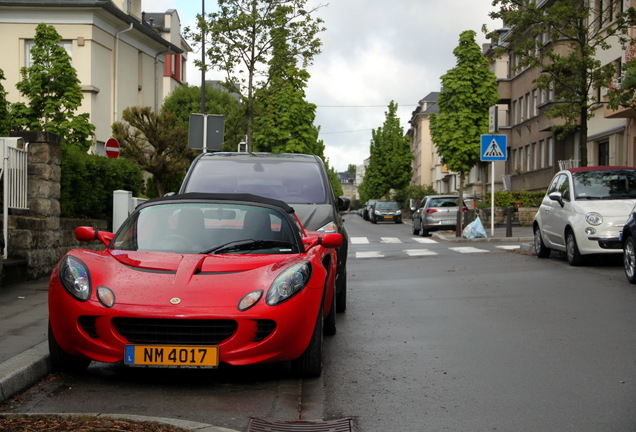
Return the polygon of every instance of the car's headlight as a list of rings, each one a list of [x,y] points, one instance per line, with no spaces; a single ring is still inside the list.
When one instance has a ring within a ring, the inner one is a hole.
[[[397,210],[395,214],[397,215],[401,215],[401,210]]]
[[[585,219],[588,224],[595,226],[602,224],[603,220],[603,218],[599,213],[595,212],[591,212],[587,214],[586,213]]]
[[[375,214],[378,215],[382,214],[379,212],[381,211],[376,210],[375,209]]]
[[[332,221],[317,230],[320,231],[328,233],[337,233],[337,225]]]
[[[309,281],[312,269],[310,262],[306,261],[291,266],[284,270],[273,282],[268,291],[266,298],[266,303],[271,306],[277,305],[291,298],[305,287]]]
[[[69,255],[64,257],[59,266],[59,277],[61,282],[64,287],[72,296],[81,301],[86,301],[90,298],[91,292],[91,283],[90,274],[85,264],[79,259]]]

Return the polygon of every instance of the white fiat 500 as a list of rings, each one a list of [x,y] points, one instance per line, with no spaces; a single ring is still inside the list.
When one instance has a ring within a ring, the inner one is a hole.
[[[619,236],[623,226],[636,202],[636,167],[603,166],[566,169],[558,172],[552,180],[540,207],[534,219],[534,247],[536,255],[541,258],[548,257],[552,249],[565,251],[569,264],[574,266],[583,264],[584,256],[593,254],[622,253],[622,246]]]

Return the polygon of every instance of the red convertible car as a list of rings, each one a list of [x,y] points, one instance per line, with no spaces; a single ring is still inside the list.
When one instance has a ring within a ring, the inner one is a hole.
[[[341,234],[306,231],[290,206],[281,201],[248,194],[208,194],[192,193],[150,200],[138,207],[115,234],[82,227],[75,229],[79,241],[101,240],[106,246],[101,252],[77,248],[67,253],[52,272],[49,289],[49,346],[52,364],[56,370],[72,371],[87,368],[91,361],[118,362],[131,366],[216,367],[222,363],[237,365],[290,361],[294,372],[303,377],[315,377],[322,373],[322,334],[335,335],[335,299],[336,249],[342,242]]]

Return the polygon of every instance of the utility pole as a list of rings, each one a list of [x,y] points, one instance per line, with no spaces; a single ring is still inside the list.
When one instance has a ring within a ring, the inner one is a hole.
[[[205,32],[202,27],[202,36],[201,49],[202,57],[201,80],[201,113],[206,115],[206,86],[205,81],[206,75],[205,68],[206,70],[205,59]],[[205,0],[202,0],[202,19],[205,20]]]

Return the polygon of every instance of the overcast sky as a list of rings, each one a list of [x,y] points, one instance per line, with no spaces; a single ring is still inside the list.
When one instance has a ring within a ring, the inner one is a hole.
[[[393,100],[399,105],[398,115],[404,132],[408,131],[411,115],[420,100],[431,92],[440,90],[441,76],[456,63],[452,52],[458,43],[460,33],[465,30],[477,31],[477,43],[482,44],[487,42],[480,29],[484,23],[492,30],[498,26],[487,16],[493,9],[489,0],[308,0],[309,5],[325,5],[316,12],[325,22],[327,30],[319,34],[323,44],[322,51],[308,70],[311,75],[307,90],[307,101],[318,105],[315,125],[320,126],[320,138],[324,141],[329,162],[338,171],[345,171],[349,164],[360,165],[368,157],[372,130],[382,126],[389,103]],[[178,11],[183,27],[194,24],[195,16],[202,11],[202,2],[197,0],[144,0],[143,7],[146,12],[161,12],[172,8]],[[187,70],[190,85],[200,85],[201,72],[192,66]],[[216,5],[216,0],[205,0],[206,13],[212,11]],[[223,79],[224,75],[208,71],[206,79]],[[189,56],[191,60],[202,57],[196,48]]]

